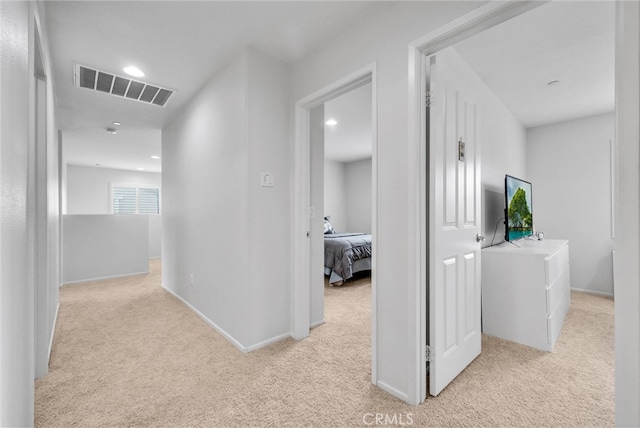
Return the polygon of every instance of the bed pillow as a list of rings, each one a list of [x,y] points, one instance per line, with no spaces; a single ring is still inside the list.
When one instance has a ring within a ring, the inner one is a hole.
[[[326,217],[324,217],[324,234],[334,234],[336,233],[331,224],[328,216]]]

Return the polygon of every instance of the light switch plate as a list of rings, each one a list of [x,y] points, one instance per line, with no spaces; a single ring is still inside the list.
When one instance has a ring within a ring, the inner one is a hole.
[[[261,175],[260,183],[261,187],[274,187],[273,177],[273,173],[266,173],[262,172]]]

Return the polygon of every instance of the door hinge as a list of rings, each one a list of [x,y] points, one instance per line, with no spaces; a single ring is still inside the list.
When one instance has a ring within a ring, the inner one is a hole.
[[[465,144],[462,138],[460,138],[458,142],[458,160],[462,162],[466,161],[465,160]]]
[[[426,345],[425,348],[425,360],[426,362],[430,362],[431,360],[431,349],[430,345]]]
[[[426,92],[425,104],[427,108],[431,107],[433,104],[432,97],[432,93],[429,91]]]

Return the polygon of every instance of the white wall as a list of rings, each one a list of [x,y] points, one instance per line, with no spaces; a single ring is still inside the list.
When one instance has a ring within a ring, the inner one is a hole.
[[[347,226],[345,231],[350,232],[358,232],[371,234],[372,230],[371,216],[372,212],[372,161],[370,157],[369,159],[346,163],[345,168],[346,208],[347,206]]]
[[[246,344],[246,300],[248,293],[248,234],[246,227],[248,220],[247,198],[248,174],[246,115],[246,93],[247,65],[245,56],[241,56],[214,77],[173,121],[163,129],[162,137],[163,239],[163,286],[196,308],[222,331],[241,344]],[[192,274],[194,285],[189,285]]]
[[[149,258],[161,258],[162,238],[162,222],[161,215],[145,215],[148,219],[148,254]]]
[[[247,99],[248,143],[248,219],[249,276],[248,315],[248,344],[252,347],[259,346],[277,338],[288,336],[290,329],[290,268],[287,263],[283,263],[283,255],[290,253],[290,241],[284,238],[289,236],[290,230],[289,202],[292,186],[289,180],[289,124],[290,104],[289,87],[290,81],[289,66],[278,60],[254,50],[249,50],[247,55],[248,67],[248,95]],[[273,172],[274,187],[259,187],[261,172]]]
[[[109,207],[111,185],[133,184],[141,186],[147,186],[160,189],[162,202],[162,174],[150,172],[81,166],[77,165],[66,165],[66,184],[67,214],[110,214],[110,205]],[[160,215],[148,215],[149,234],[149,257],[156,258],[161,257],[161,238],[162,232]]]
[[[535,226],[549,238],[570,240],[571,284],[572,288],[609,295],[613,295],[613,278],[612,255],[614,244],[612,237],[612,205],[611,145],[614,135],[614,114],[610,113],[541,127],[532,128],[527,131],[527,166],[528,176],[533,186],[533,209]]]
[[[485,86],[483,90],[486,94],[485,99],[491,114],[480,113],[482,117],[482,129],[481,133],[482,141],[482,210],[483,220],[482,233],[486,238],[483,246],[491,245],[491,240],[495,237],[494,244],[504,241],[505,230],[503,221],[505,204],[504,193],[504,179],[506,174],[527,179],[526,147],[526,130],[501,103]]]
[[[148,233],[149,229],[147,216],[132,215],[97,215],[64,215],[63,220],[63,251],[64,255],[63,276],[63,282],[68,283],[85,281],[143,273],[149,273]]]
[[[110,184],[138,184],[161,188],[161,173],[135,171],[107,168],[90,167],[74,165],[67,165],[67,214],[109,214]]]
[[[0,315],[0,426],[27,426],[33,424],[33,381],[34,377],[33,322],[33,285],[28,282],[27,260],[27,175],[29,128],[29,17],[29,4],[20,2],[0,2],[0,24],[2,28],[0,35],[0,92],[0,197]]]
[[[367,159],[345,163],[324,159],[324,200],[325,206],[324,215],[330,215],[332,225],[338,233],[352,232],[371,233],[372,187],[372,170],[371,159]]]
[[[417,318],[410,318],[409,291],[417,285],[409,281],[410,274],[407,264],[410,235],[415,236],[417,231],[410,230],[408,218],[409,199],[408,188],[409,137],[407,124],[408,110],[408,44],[481,4],[478,3],[448,2],[414,2],[403,4],[402,10],[390,3],[388,12],[353,24],[348,33],[340,34],[294,65],[294,100],[299,100],[375,62],[377,69],[377,170],[378,187],[377,236],[377,300],[378,326],[376,341],[378,350],[376,373],[379,386],[405,400],[409,399],[416,383],[425,381],[408,377],[410,366],[414,365],[417,352],[415,337],[410,334],[417,328],[413,323]]]
[[[0,224],[0,426],[29,426],[33,424],[34,408],[33,390],[37,347],[39,356],[43,355],[45,371],[48,358],[48,348],[53,332],[58,303],[59,255],[57,156],[56,151],[57,141],[54,88],[51,76],[46,32],[40,23],[39,6],[34,2],[0,2],[0,94]],[[36,122],[35,49],[36,26],[41,38],[42,70],[46,76],[46,102],[38,114],[46,119],[45,130],[38,135],[46,137],[46,145],[38,148],[48,156],[40,157],[38,173],[42,180],[36,181],[35,126]],[[45,269],[38,274],[38,288],[36,292],[35,257],[36,251],[46,259],[40,266]],[[34,238],[36,223],[42,227],[41,246],[36,247]],[[38,200],[35,191],[36,182],[40,185]],[[37,297],[38,318],[34,317]]]
[[[287,82],[289,78],[286,65],[249,49],[215,75],[193,100],[162,132],[163,166],[163,285],[197,310],[241,349],[251,349],[289,334],[290,320],[290,270],[286,261],[290,252],[289,172],[288,163],[290,158],[288,127],[289,119]],[[260,175],[263,171],[273,173],[274,187],[260,187]],[[191,273],[194,279],[194,286],[188,285]]]
[[[334,229],[338,232],[348,232],[348,220],[346,182],[346,172],[345,163],[324,159],[324,216],[330,216],[331,223]],[[322,162],[322,154],[319,154],[318,159]]]
[[[640,263],[640,170],[639,165],[640,153],[638,141],[640,140],[640,79],[640,6],[638,2],[617,2],[616,91],[616,105],[619,109],[616,116],[617,140],[618,149],[617,158],[615,222],[616,226],[615,287],[616,410],[616,425],[623,427],[640,426],[640,333]]]

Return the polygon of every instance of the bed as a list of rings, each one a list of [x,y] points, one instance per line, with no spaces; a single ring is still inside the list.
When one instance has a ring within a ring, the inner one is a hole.
[[[324,246],[325,250],[324,255],[325,275],[329,276],[329,284],[333,286],[339,286],[352,277],[355,273],[371,269],[372,241],[371,235],[360,233],[337,233],[325,233],[324,238]]]

